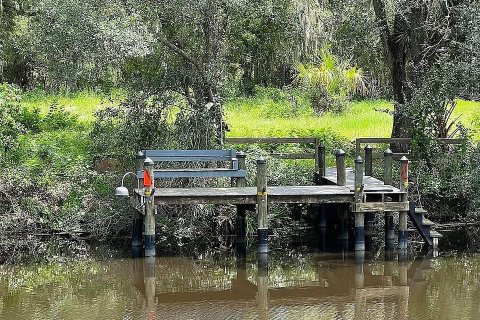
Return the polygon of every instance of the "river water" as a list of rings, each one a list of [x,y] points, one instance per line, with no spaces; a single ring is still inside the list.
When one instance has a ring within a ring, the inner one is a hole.
[[[77,262],[61,262],[14,266],[0,266],[0,319],[176,319],[410,319],[480,319],[480,254],[448,254],[437,256],[432,252],[398,260],[396,253],[386,255],[380,251],[368,254],[363,258],[352,253],[308,253],[289,250],[272,252],[269,256],[252,254],[243,259],[236,258],[235,249],[192,257],[178,257],[94,259]]]

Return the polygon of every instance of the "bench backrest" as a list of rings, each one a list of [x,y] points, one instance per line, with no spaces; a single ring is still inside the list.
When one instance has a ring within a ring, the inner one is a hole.
[[[212,162],[227,161],[231,162],[230,168],[213,168],[183,169],[164,169],[154,170],[155,178],[183,178],[206,177],[221,177],[242,178],[246,178],[246,169],[239,169],[239,165],[235,150],[143,150],[142,152],[154,162]],[[137,171],[137,177],[143,177],[143,171]]]
[[[144,150],[143,152],[146,157],[150,157],[154,162],[194,162],[217,161],[232,161],[236,156],[236,150]]]

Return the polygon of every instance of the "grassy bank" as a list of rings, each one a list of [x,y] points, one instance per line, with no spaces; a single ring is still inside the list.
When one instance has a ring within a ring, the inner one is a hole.
[[[242,97],[228,100],[225,106],[226,119],[230,130],[228,137],[295,137],[322,136],[322,132],[329,131],[341,137],[352,140],[358,137],[390,137],[394,117],[388,112],[393,110],[393,103],[385,100],[370,100],[350,102],[345,113],[340,114],[328,113],[320,115],[315,114],[306,96],[300,92],[288,93],[269,89],[265,90],[253,97]],[[477,114],[480,109],[480,102],[459,100],[452,118],[459,117],[459,122],[471,130],[476,141],[480,140],[480,118]]]
[[[226,120],[230,131],[226,136],[233,137],[286,137],[321,136],[323,132],[328,131],[351,141],[357,137],[388,137],[391,132],[393,120],[389,111],[393,110],[393,102],[384,100],[370,100],[350,102],[346,112],[341,114],[327,113],[320,115],[315,114],[305,93],[298,91],[287,92],[274,89],[259,89],[258,94],[253,97],[238,97],[227,99],[224,107]],[[56,105],[68,112],[77,116],[80,121],[90,123],[94,121],[94,112],[108,105],[119,103],[125,96],[125,91],[119,90],[107,94],[89,91],[66,94],[47,94],[40,91],[28,92],[22,100],[22,104],[31,109],[38,108],[42,114],[47,114],[52,105]],[[473,131],[474,139],[480,141],[480,118],[477,113],[480,108],[480,102],[459,100],[452,118],[460,117],[458,121]]]

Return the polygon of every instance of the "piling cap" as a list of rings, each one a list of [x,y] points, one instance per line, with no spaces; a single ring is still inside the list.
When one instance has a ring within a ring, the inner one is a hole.
[[[239,158],[246,158],[246,154],[244,152],[240,151],[236,152],[236,157]]]
[[[392,150],[389,148],[387,148],[384,152],[384,156],[392,156],[393,154]]]
[[[363,163],[363,160],[361,156],[359,156],[355,159],[355,163]]]
[[[145,159],[145,154],[141,151],[139,151],[136,156],[137,159]]]
[[[345,156],[345,151],[341,149],[338,149],[336,152],[336,157],[343,156]]]
[[[370,145],[368,145],[363,149],[367,150],[371,150],[374,148]]]
[[[154,162],[151,158],[147,157],[144,161],[144,166],[153,166],[154,164]]]
[[[400,162],[408,162],[409,161],[407,157],[405,156],[403,156],[400,160]]]
[[[256,164],[266,164],[266,159],[262,156],[258,158],[256,162],[258,163]]]

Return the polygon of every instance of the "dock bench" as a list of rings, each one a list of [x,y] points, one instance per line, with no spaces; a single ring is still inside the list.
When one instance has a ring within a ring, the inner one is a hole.
[[[177,169],[163,168],[154,170],[154,178],[185,178],[208,177],[219,177],[242,178],[246,178],[246,170],[239,167],[236,150],[143,150],[142,152],[146,158],[149,157],[154,163],[167,162],[199,162],[203,163],[214,162],[229,162],[231,167],[199,168],[185,168]],[[138,178],[143,178],[143,170],[138,170],[136,174]]]

